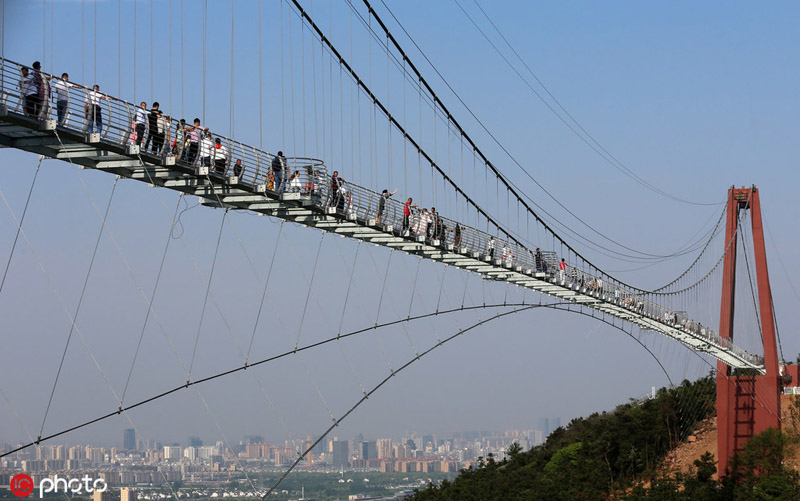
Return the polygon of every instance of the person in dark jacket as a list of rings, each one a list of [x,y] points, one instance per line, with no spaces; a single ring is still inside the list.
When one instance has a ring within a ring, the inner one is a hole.
[[[285,158],[282,151],[279,151],[277,155],[274,158],[271,164],[271,167],[275,181],[274,184],[274,190],[277,192],[281,192],[283,188],[283,176],[286,171],[288,166]]]

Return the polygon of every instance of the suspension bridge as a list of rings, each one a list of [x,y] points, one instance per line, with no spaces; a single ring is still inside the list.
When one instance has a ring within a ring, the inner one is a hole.
[[[546,303],[516,305],[521,309],[544,307],[573,310],[616,326],[634,325],[641,331],[655,332],[696,352],[717,359],[720,471],[724,473],[728,458],[751,436],[769,426],[779,426],[781,378],[758,192],[757,188],[730,189],[723,213],[689,269],[661,288],[649,289],[634,286],[599,268],[554,229],[554,224],[488,158],[451,113],[367,0],[363,11],[348,5],[385,58],[385,96],[379,98],[372,76],[363,76],[298,0],[287,3],[287,43],[300,38],[303,79],[307,63],[314,72],[314,134],[321,126],[323,151],[329,134],[330,148],[319,159],[298,148],[287,157],[263,149],[231,134],[223,135],[213,123],[181,123],[175,111],[165,108],[156,111],[82,81],[67,81],[60,75],[5,57],[0,60],[0,145],[184,195],[197,196],[206,210],[260,214],[446,265],[492,283],[500,283],[541,294]],[[747,259],[752,254],[754,273],[747,274],[765,351],[753,354],[733,342],[737,251]],[[185,384],[131,405],[123,402],[100,418],[54,433],[41,433],[7,455],[206,381],[301,352],[378,326],[342,334],[341,326],[332,338],[302,347],[298,338],[293,350],[252,363],[247,355],[242,366],[203,378],[192,378],[193,353]],[[405,175],[412,169],[420,171],[418,194],[412,198],[380,190],[400,177],[392,172],[398,165]],[[698,295],[708,295],[721,282],[721,318],[694,317]],[[384,383],[415,360],[410,360],[369,391],[362,385],[363,397],[319,437],[318,442]],[[12,213],[17,239],[24,234],[24,219]],[[407,117],[409,100],[418,104],[418,124]],[[436,135],[445,135],[447,159],[442,162]],[[368,175],[361,175],[362,154],[358,149],[368,149]],[[439,211],[415,210],[418,204],[441,207]],[[297,456],[292,468],[308,455],[311,446]],[[347,151],[345,142],[355,143],[356,127],[359,146]],[[309,285],[308,303],[317,266],[315,261]],[[746,218],[751,218],[752,235],[747,234]],[[489,195],[488,185],[494,183],[498,193]],[[752,238],[753,249],[741,247]],[[416,360],[429,352],[416,350]],[[74,329],[77,310],[70,317]],[[361,132],[362,115],[368,123]],[[148,301],[148,318],[154,306]],[[302,117],[306,117],[304,94]]]

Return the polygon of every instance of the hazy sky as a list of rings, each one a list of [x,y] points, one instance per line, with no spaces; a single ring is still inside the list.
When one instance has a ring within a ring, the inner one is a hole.
[[[764,217],[774,241],[767,241],[774,299],[785,358],[793,360],[800,348],[792,327],[798,324],[798,256],[797,208],[800,63],[798,59],[800,8],[795,2],[701,2],[479,2],[553,95],[602,146],[645,180],[676,196],[699,202],[722,202],[730,185],[757,185],[761,191]],[[349,106],[349,100],[317,92],[291,79],[313,63],[297,55],[316,47],[285,3],[263,2],[260,48],[257,2],[236,2],[231,48],[231,1],[209,1],[206,91],[203,95],[203,27],[200,1],[100,2],[7,0],[4,5],[3,57],[27,63],[42,59],[44,67],[130,100],[156,100],[178,117],[202,116],[211,128],[267,150],[320,158],[347,178],[369,185],[372,173],[359,173],[344,156],[344,138],[336,122],[324,132],[303,120],[300,103]],[[524,292],[382,248],[364,245],[286,223],[278,247],[279,221],[232,212],[227,215],[208,302],[191,371],[193,379],[239,365],[248,351],[273,250],[278,248],[267,297],[250,352],[251,361],[344,332],[415,314],[473,304],[522,301]],[[494,321],[432,352],[388,383],[333,433],[341,438],[399,436],[407,431],[436,432],[536,427],[539,416],[574,417],[613,406],[668,382],[655,361],[625,334],[589,318],[536,309]],[[107,383],[121,396],[148,310],[139,288],[150,297],[167,241],[165,268],[125,399],[127,404],[182,384],[193,352],[223,211],[197,206],[183,213],[173,239],[168,237],[178,195],[126,179],[117,184],[107,223],[136,280],[107,233],[101,242],[76,325],[92,353],[74,333],[43,434],[53,432],[117,408]],[[494,136],[566,207],[609,238],[644,252],[667,255],[689,241],[722,207],[691,205],[664,198],[631,181],[582,143],[510,70],[452,0],[436,2],[386,2],[432,62]],[[129,413],[142,438],[183,443],[189,434],[211,442],[256,433],[275,441],[319,433],[389,372],[440,340],[496,311],[448,315],[363,334],[203,385],[183,391]],[[28,439],[14,412],[36,437],[71,324],[49,282],[73,315],[101,225],[92,203],[103,213],[114,182],[113,176],[44,160],[23,227],[34,249],[20,239],[0,301],[2,356],[0,383],[12,405],[0,403],[0,440],[15,442]],[[374,6],[430,84],[494,163],[539,204],[583,235],[590,233],[542,193],[479,127],[378,3]],[[400,87],[385,91],[386,58],[365,46],[364,30],[345,1],[303,3],[356,69],[397,106]],[[19,217],[39,159],[35,155],[4,149],[0,188]],[[642,339],[658,355],[675,382],[707,373],[707,366],[677,343],[649,334]],[[642,287],[658,286],[680,273],[694,257],[685,256],[619,276]],[[417,166],[376,166],[372,189],[397,188],[416,198]],[[129,421],[118,416],[58,440],[119,445]],[[6,263],[16,228],[4,205],[0,217],[0,263]],[[503,44],[472,0],[458,0],[496,44]],[[588,251],[587,256],[609,270],[630,270],[641,266]],[[321,245],[312,295],[306,284]],[[350,266],[357,268],[344,314]],[[232,51],[234,55],[234,100],[230,93]],[[336,64],[324,78],[339,79]],[[188,196],[181,210],[197,203]]]

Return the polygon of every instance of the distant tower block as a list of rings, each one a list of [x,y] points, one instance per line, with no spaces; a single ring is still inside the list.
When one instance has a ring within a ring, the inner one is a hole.
[[[134,429],[125,429],[123,435],[123,443],[124,449],[129,450],[136,450],[136,434]]]

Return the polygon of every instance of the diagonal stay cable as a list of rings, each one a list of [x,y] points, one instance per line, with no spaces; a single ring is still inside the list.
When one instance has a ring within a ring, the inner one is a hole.
[[[104,233],[105,225],[111,206],[118,182],[120,177],[116,175],[95,244],[88,268],[86,273],[81,291],[75,311],[71,316],[71,323],[70,328],[52,388],[43,418],[39,434],[40,437],[43,432],[60,376],[72,336],[76,328],[76,323],[83,301],[100,243]],[[19,226],[20,231],[22,226]]]
[[[472,146],[475,153],[481,156],[487,167],[491,169],[497,177],[499,181],[501,181],[509,192],[512,193],[528,212],[534,216],[538,222],[542,224],[548,232],[552,233],[554,237],[558,239],[562,244],[581,257],[588,264],[596,268],[598,268],[591,264],[585,257],[580,255],[575,249],[555,233],[553,229],[543,220],[538,216],[528,204],[525,199],[545,214],[551,218],[562,227],[566,232],[575,234],[576,237],[586,241],[602,249],[611,250],[595,242],[593,242],[582,235],[572,230],[569,225],[566,225],[562,223],[534,200],[522,190],[514,183],[505,178],[480,150],[477,146],[466,134],[466,133],[455,120],[453,116],[449,112],[445,106],[433,91],[429,84],[425,80],[413,64],[408,58],[397,42],[385,26],[380,18],[371,6],[367,0],[363,0],[370,12],[370,16],[374,17],[382,27],[388,39],[392,42],[403,57],[403,60],[408,62],[408,65],[413,71],[419,80],[420,85],[424,85],[426,90],[430,93],[434,108],[438,105],[446,114],[447,120],[453,123],[460,133],[469,143]],[[506,232],[512,239],[517,240],[513,235],[516,235],[516,233],[501,227],[496,222],[469,199],[466,195],[462,193],[473,206],[491,222],[504,232]],[[668,255],[650,255],[655,257],[644,257],[640,259],[657,259],[662,260],[684,254],[676,252]],[[367,22],[363,20],[360,13],[356,11],[350,0],[348,0],[351,10],[354,10],[357,16],[361,19],[362,23],[367,27]],[[320,35],[329,46],[334,53],[339,57],[339,55],[326,38],[322,35]],[[308,16],[298,4],[297,0],[293,0],[301,14],[307,17]],[[363,85],[360,79],[359,80],[350,67],[346,67],[354,76],[358,81],[359,85]],[[376,99],[370,91],[365,86],[365,92],[374,100]],[[432,162],[431,166],[435,168],[437,167],[433,161],[423,152],[421,152],[428,160]],[[613,255],[598,251],[601,254],[617,259],[621,259]],[[440,169],[440,173],[446,181],[450,181],[448,177]],[[620,256],[636,257],[622,253],[615,252]],[[406,139],[415,146],[417,146],[415,142],[409,137]],[[403,128],[398,124],[394,124],[406,135]],[[494,138],[501,148],[504,146],[495,138]],[[377,37],[379,43],[383,43],[381,38]],[[521,192],[525,200],[522,199],[518,192]],[[402,29],[403,27],[395,17],[395,22],[396,20]],[[512,160],[514,160],[514,158],[511,154],[507,152]],[[384,108],[382,104],[377,103],[383,110]],[[460,191],[457,185],[455,187],[456,191]],[[624,285],[636,288],[627,284],[620,282]],[[388,116],[391,122],[392,120],[390,113]],[[569,212],[569,208],[561,206]],[[309,17],[309,21],[313,26],[313,20],[312,22]],[[491,133],[484,127],[486,129],[487,133],[491,135]],[[579,219],[578,216],[573,214],[573,216]],[[391,15],[391,10],[386,6],[390,13]],[[553,197],[556,202],[559,203],[559,201]],[[423,52],[417,47],[421,53]],[[542,190],[546,190],[542,186]],[[716,206],[720,204],[712,204]],[[413,43],[415,41],[411,39]],[[615,240],[613,243],[617,243]],[[646,255],[648,253],[642,253]],[[537,181],[532,178],[535,182]]]
[[[245,363],[248,363],[259,322],[261,317],[264,304],[275,260],[277,253],[281,235],[283,230],[283,225],[284,221],[282,220],[279,227],[278,235],[276,236],[275,245],[264,285],[260,302],[253,328],[253,330],[247,353],[245,359]],[[248,262],[249,261],[249,254],[248,257]]]
[[[356,330],[305,346],[300,348],[262,359],[252,364],[244,365],[189,382],[125,407],[121,406],[114,411],[72,427],[44,437],[38,437],[36,441],[21,445],[14,449],[0,454],[0,458],[10,455],[38,444],[43,441],[50,440],[107,419],[165,397],[186,388],[216,379],[289,356],[301,351],[309,350],[335,341],[339,339],[354,336],[365,332],[375,330],[373,325],[368,327]],[[401,319],[388,322],[378,327],[388,326],[419,319],[461,311],[490,308],[523,306],[553,309],[590,316],[586,313],[578,310],[569,310],[570,303],[558,303],[533,305],[522,303],[518,304],[505,304],[463,306],[450,310],[423,314],[409,319]],[[613,323],[602,318],[592,317],[620,330],[642,346],[657,361],[669,379],[669,374],[652,351],[635,336]],[[711,367],[715,368],[701,357],[699,353],[689,350]],[[5,202],[8,208],[10,208],[1,189],[0,196]],[[27,237],[23,231],[23,236],[27,242]]]
[[[35,442],[30,430],[23,420],[15,407],[1,385],[0,386],[0,394],[6,402],[14,415],[16,419],[31,442]],[[62,493],[64,497],[67,501],[70,501],[70,497],[68,495],[66,491]],[[37,445],[37,455],[41,449],[42,445]]]
[[[359,291],[357,284],[353,282],[356,285],[354,289],[355,295],[358,302],[359,310],[363,315],[367,322],[370,320],[367,317],[367,309],[365,305],[365,302]],[[382,341],[375,331],[373,330],[375,340],[376,340],[383,358],[389,368],[391,369],[391,363],[390,361],[384,345]],[[336,243],[343,261],[347,267],[343,254],[337,240],[333,239]],[[342,322],[340,322],[340,326],[337,332],[341,335],[341,330]],[[353,267],[351,274],[356,270]],[[370,247],[366,247],[368,253]],[[343,320],[344,316],[340,319]],[[360,241],[359,246],[360,248]]]
[[[213,259],[209,277],[206,288],[205,295],[195,341],[189,368],[188,378],[191,379],[191,375],[195,359],[201,331],[205,315],[207,303],[217,259],[226,217],[228,213],[228,209],[225,209],[221,221]]]
[[[182,193],[178,198],[175,211],[164,248],[159,268],[150,298],[149,298],[147,311],[145,317],[137,344],[123,391],[121,399],[124,402],[127,391],[133,372],[134,368],[141,346],[144,334],[150,317],[152,312],[152,305],[156,295],[162,274],[170,243],[173,238],[173,234],[176,224],[179,212],[181,202],[185,194]]]
[[[306,316],[309,301],[312,294],[314,281],[321,251],[326,233],[327,232],[322,232],[313,267],[309,283],[308,291],[306,297],[295,343],[295,349],[299,344],[299,342]]]
[[[309,299],[313,293],[313,273],[310,280],[306,275],[301,262],[287,234],[284,232],[284,237],[300,270],[300,274],[304,279],[308,286],[308,290],[306,302],[300,322],[300,326],[293,350],[294,354],[299,352],[298,345],[300,335],[307,311],[307,305]],[[330,407],[308,365],[301,355],[297,357],[303,367],[317,394],[330,415],[331,419],[335,420],[335,417]],[[329,326],[331,325],[320,304],[318,298],[314,295],[316,301],[320,309],[321,314],[325,319]],[[321,238],[319,247],[317,253],[318,260],[322,244],[324,240]],[[314,271],[316,271],[317,263],[315,260]]]
[[[80,424],[47,436],[38,438],[36,442],[32,442],[0,454],[1,458],[27,448],[39,442],[52,439],[101,421],[157,400],[194,385],[200,384],[271,362],[305,351],[311,350],[337,341],[337,339],[344,339],[375,330],[375,326],[370,324],[369,326],[335,336],[301,347],[270,356],[249,364],[243,365],[192,381],[188,381],[171,389],[129,405],[120,407],[111,412]],[[529,306],[520,304],[482,304],[473,306],[464,306],[448,310],[427,313],[415,316],[409,319],[405,318],[389,321],[376,327],[380,328],[434,316],[478,309],[495,308],[519,306]],[[547,304],[538,306],[549,307],[554,306]],[[0,198],[4,198],[2,191],[0,191]],[[27,238],[24,232],[22,237]]]
[[[500,313],[488,319],[479,322],[465,329],[456,331],[456,333],[434,345],[421,353],[419,353],[395,370],[389,372],[389,374],[362,396],[356,402],[350,409],[337,419],[303,452],[261,498],[263,500],[268,499],[269,496],[314,447],[316,447],[325,437],[374,393],[386,384],[391,379],[415,362],[442,345],[451,340],[492,320],[508,315],[536,307],[534,306],[528,306],[507,312]]]
[[[4,271],[2,279],[0,282],[0,293],[2,292],[18,241],[21,229],[25,219],[31,198],[44,156],[40,156],[40,157],[27,197],[23,211],[20,217],[20,223],[13,241],[11,249]]]
[[[610,165],[643,187],[670,199],[693,205],[716,205],[718,204],[700,203],[680,198],[665,191],[651,184],[622,163],[596,140],[563,106],[524,61],[503,35],[492,20],[480,6],[476,0],[475,3],[506,44],[556,104],[573,123],[575,127],[564,118],[558,112],[533,86],[516,68],[491,40],[464,8],[458,0],[454,0],[457,6],[495,51],[532,92],[540,99],[551,112],[555,115],[582,141]]]
[[[74,322],[67,306],[51,279],[34,249],[26,233],[19,224],[19,222],[2,190],[0,188],[0,197],[3,201],[12,217],[19,228],[21,234],[50,287],[70,322]],[[137,430],[137,434],[141,435],[132,420],[126,409],[124,409],[117,395],[94,354],[83,335],[79,327],[76,324],[74,330],[78,335],[87,352],[107,387],[119,405],[117,410],[109,415],[118,415],[124,412],[126,418],[132,427]],[[39,444],[48,438],[43,439],[40,433],[36,440],[24,446],[24,448]],[[177,496],[172,488],[171,484],[167,483],[170,490],[173,496],[177,501]],[[13,453],[13,451],[2,455],[4,456]],[[166,479],[162,471],[162,477]]]
[[[353,263],[349,270],[349,277],[348,284],[339,324],[337,331],[337,338],[341,333],[342,328],[347,309],[348,303],[350,296],[351,289],[353,285],[353,278],[357,263],[360,248],[362,242],[359,241],[354,254]],[[337,339],[337,345],[346,361],[354,378],[360,387],[362,392],[365,394],[366,390],[360,379],[351,360],[343,346],[340,339]],[[345,268],[347,270],[348,266],[338,242],[337,241],[336,245]]]
[[[459,328],[455,333],[440,341],[413,357],[390,373],[356,401],[354,405],[323,432],[292,464],[260,499],[265,500],[307,455],[315,447],[335,428],[373,394],[394,377],[411,365],[436,349],[468,332],[497,319],[517,313],[547,306],[543,305],[525,305],[509,311],[503,312],[477,322],[463,329]],[[617,326],[599,318],[597,319],[620,330],[633,339],[649,353],[656,361],[672,385],[670,376],[661,362],[649,348],[633,336]],[[557,303],[553,309],[562,309],[558,306],[566,303]],[[581,311],[569,310],[580,314],[589,315]]]

